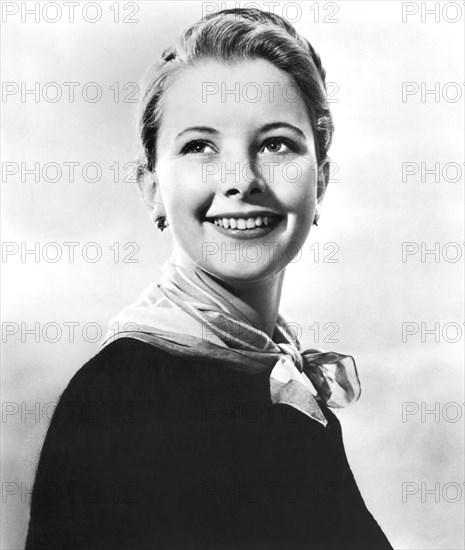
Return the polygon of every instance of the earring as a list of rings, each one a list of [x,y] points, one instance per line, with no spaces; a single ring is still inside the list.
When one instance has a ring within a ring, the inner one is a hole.
[[[163,233],[163,230],[170,226],[166,219],[166,216],[160,216],[155,219],[155,222],[159,230],[160,229]]]
[[[154,206],[153,214],[153,218],[156,225],[158,229],[162,231],[170,226],[166,219],[166,215],[163,203],[157,201]]]
[[[318,228],[318,221],[316,217],[315,217],[313,221],[313,225],[317,226]]]

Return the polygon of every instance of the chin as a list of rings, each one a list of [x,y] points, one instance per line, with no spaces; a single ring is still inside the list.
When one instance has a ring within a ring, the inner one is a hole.
[[[245,287],[259,283],[279,273],[285,266],[280,266],[273,264],[265,264],[258,262],[254,263],[248,262],[232,262],[216,264],[211,263],[203,264],[202,268],[215,277],[234,287]]]

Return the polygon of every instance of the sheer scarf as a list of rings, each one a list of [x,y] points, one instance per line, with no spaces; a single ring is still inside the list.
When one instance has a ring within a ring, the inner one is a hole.
[[[351,356],[313,349],[303,349],[295,333],[279,313],[272,338],[254,326],[244,312],[244,304],[235,296],[220,285],[208,273],[196,266],[186,268],[169,261],[162,268],[162,276],[159,283],[153,283],[146,289],[135,303],[125,308],[110,321],[110,327],[102,344],[101,349],[118,338],[127,337],[138,339],[177,356],[195,359],[210,359],[223,366],[249,372],[270,371],[270,397],[272,404],[288,404],[326,427],[327,421],[319,405],[323,403],[332,408],[346,407],[359,399],[361,389],[355,362]]]

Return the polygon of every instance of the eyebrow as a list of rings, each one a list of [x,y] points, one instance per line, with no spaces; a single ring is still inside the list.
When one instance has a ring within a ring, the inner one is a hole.
[[[265,132],[276,129],[281,128],[287,128],[294,131],[299,134],[301,138],[305,139],[305,135],[301,129],[289,123],[285,122],[273,122],[265,125],[260,128],[260,132]],[[181,132],[176,136],[176,140],[177,139],[184,134],[190,131],[204,132],[209,134],[216,135],[220,134],[220,132],[213,128],[205,126],[188,127]]]
[[[305,139],[305,135],[303,131],[299,128],[289,123],[283,122],[273,122],[275,123],[270,123],[263,126],[260,130],[264,132],[284,127],[292,130],[299,134],[303,139]]]
[[[207,133],[217,135],[221,132],[213,128],[208,127],[204,126],[197,126],[195,127],[190,127],[185,129],[179,133],[176,137],[176,139],[183,135],[184,134],[190,131],[194,131]]]

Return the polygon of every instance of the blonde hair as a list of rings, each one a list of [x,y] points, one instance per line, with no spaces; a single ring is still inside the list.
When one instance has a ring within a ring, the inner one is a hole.
[[[296,83],[306,107],[315,138],[315,146],[318,165],[324,164],[327,160],[327,152],[331,144],[334,127],[327,99],[325,78],[326,74],[319,56],[308,41],[299,34],[289,22],[277,15],[256,9],[236,9],[225,10],[206,16],[188,29],[171,48],[166,49],[150,70],[143,86],[138,120],[141,151],[138,167],[138,180],[142,179],[146,173],[154,170],[156,163],[156,146],[162,115],[163,98],[169,86],[171,76],[180,69],[191,66],[202,59],[213,59],[227,62],[261,58],[267,60],[291,76]]]

